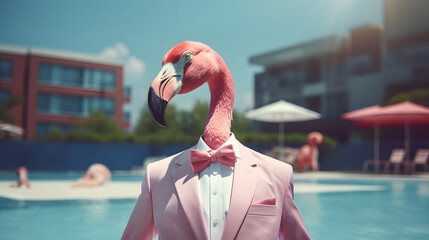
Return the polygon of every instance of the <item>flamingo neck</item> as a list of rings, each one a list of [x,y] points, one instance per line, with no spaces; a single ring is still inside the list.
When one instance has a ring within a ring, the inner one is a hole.
[[[216,78],[211,79],[208,81],[211,97],[208,118],[203,133],[203,138],[205,142],[211,149],[215,150],[219,148],[222,144],[228,140],[230,136],[230,132],[233,108],[235,94],[233,80],[228,68],[224,64],[225,70],[220,72]]]

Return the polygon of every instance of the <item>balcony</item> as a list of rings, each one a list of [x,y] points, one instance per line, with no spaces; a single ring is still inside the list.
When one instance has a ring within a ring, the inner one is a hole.
[[[123,90],[123,94],[125,99],[126,99],[127,102],[129,102],[131,97],[131,87],[129,86],[125,86]]]
[[[128,111],[124,111],[123,114],[123,122],[129,123],[131,119],[131,113]]]

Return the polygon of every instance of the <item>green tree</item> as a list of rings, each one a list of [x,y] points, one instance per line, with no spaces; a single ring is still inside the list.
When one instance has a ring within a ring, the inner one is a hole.
[[[92,112],[88,120],[84,120],[77,122],[73,125],[72,129],[69,133],[65,134],[61,133],[58,129],[55,128],[51,129],[49,134],[41,139],[46,140],[50,140],[59,141],[63,140],[68,141],[80,141],[103,142],[120,142],[125,141],[126,137],[120,128],[113,119],[107,116],[100,112]]]
[[[15,124],[16,122],[12,115],[12,109],[17,106],[21,105],[23,102],[23,101],[22,97],[17,96],[13,96],[9,98],[4,104],[0,105],[0,121],[2,122]]]
[[[143,141],[149,141],[149,139],[154,140],[154,134],[158,135],[158,141],[162,134],[169,142],[179,138],[183,141],[194,141],[202,134],[208,116],[209,108],[209,104],[206,102],[197,101],[191,111],[183,110],[178,112],[174,105],[169,105],[166,110],[166,115],[167,127],[165,128],[159,127],[152,118],[147,107],[143,109],[138,123],[134,132],[138,137],[143,137]],[[252,132],[252,122],[244,117],[244,115],[238,111],[234,111],[231,129],[233,133],[240,135]],[[180,137],[177,135],[182,135],[186,137]]]
[[[428,107],[429,107],[429,90],[427,89],[417,89],[411,91],[400,93],[395,95],[387,101],[387,105],[389,105],[405,101],[409,101],[414,103]]]
[[[90,116],[88,121],[81,124],[81,126],[85,131],[89,131],[95,134],[104,135],[121,134],[122,132],[121,128],[120,128],[114,120],[108,116],[100,112],[96,111],[92,112]]]
[[[180,119],[182,122],[182,131],[187,134],[195,138],[198,138],[203,132],[205,124],[207,120],[209,109],[209,104],[205,102],[203,102],[197,101],[192,110],[190,111],[181,111],[180,114]]]
[[[161,132],[165,132],[165,129],[174,129],[181,128],[181,123],[176,108],[173,104],[169,104],[166,109],[165,116],[167,127],[165,128],[156,123],[154,119],[153,119],[147,106],[142,109],[140,117],[136,126],[134,130],[134,134],[142,136],[148,134],[158,134]]]
[[[233,115],[233,120],[231,124],[231,130],[234,134],[238,134],[238,135],[252,132],[252,121],[246,118],[245,118],[244,114],[236,110],[234,110]]]

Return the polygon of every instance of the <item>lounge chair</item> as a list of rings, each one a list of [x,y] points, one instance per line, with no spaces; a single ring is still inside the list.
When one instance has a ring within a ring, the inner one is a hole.
[[[414,173],[417,165],[422,165],[425,172],[426,171],[428,170],[427,160],[428,162],[429,154],[429,149],[418,149],[414,157],[413,161],[404,161],[403,165],[404,165],[408,172]]]
[[[385,162],[384,167],[384,173],[388,173],[390,169],[390,164],[394,165],[395,169],[394,168],[394,173],[398,173],[401,166],[404,160],[405,154],[405,150],[403,149],[393,149],[389,160]]]
[[[384,172],[387,173],[390,168],[390,164],[396,165],[395,166],[395,172],[398,172],[400,166],[404,159],[405,155],[405,150],[403,149],[393,149],[390,156],[389,160],[366,160],[363,165],[363,171],[368,171],[369,166],[372,165],[374,166],[374,169],[380,169],[375,166],[380,167],[378,166],[384,165]]]

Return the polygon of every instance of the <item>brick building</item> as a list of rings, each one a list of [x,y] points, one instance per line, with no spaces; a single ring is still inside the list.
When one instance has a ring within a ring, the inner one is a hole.
[[[122,129],[129,127],[129,113],[123,112],[123,105],[130,101],[130,89],[125,87],[123,83],[123,67],[121,62],[88,55],[34,48],[24,48],[0,45],[0,105],[5,102],[12,96],[19,96],[23,98],[24,104],[14,108],[12,114],[17,124],[23,127],[25,131],[25,139],[31,139],[48,134],[52,127],[66,133],[77,120],[87,119],[92,111],[99,111],[113,118]]]

